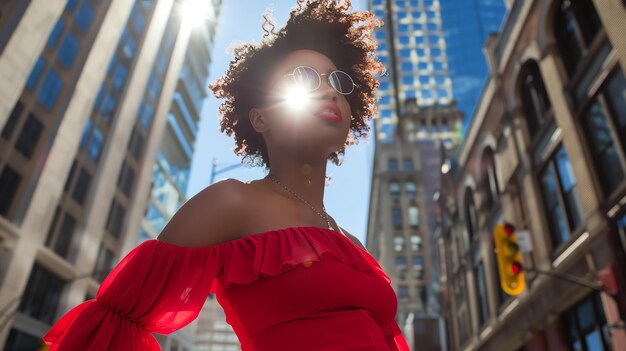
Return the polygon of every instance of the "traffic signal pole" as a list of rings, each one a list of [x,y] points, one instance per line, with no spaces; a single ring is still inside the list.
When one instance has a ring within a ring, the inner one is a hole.
[[[605,293],[613,299],[617,306],[622,322],[609,325],[609,328],[620,329],[626,329],[626,311],[624,310],[623,303],[620,303],[619,296],[616,292],[609,290],[607,287],[600,283],[594,282],[575,276],[563,273],[559,273],[535,268],[523,267],[524,271],[538,273],[567,281],[571,283],[586,287],[596,292]]]

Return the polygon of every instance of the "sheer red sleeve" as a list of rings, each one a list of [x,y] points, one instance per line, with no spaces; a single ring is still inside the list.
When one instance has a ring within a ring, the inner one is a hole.
[[[391,351],[411,351],[396,321],[394,320],[388,325],[384,331],[386,341]]]
[[[209,293],[215,293],[215,279],[222,267],[224,250],[229,246],[221,245],[195,248],[178,246],[152,239],[142,243],[129,252],[113,269],[100,286],[95,299],[88,300],[76,306],[63,315],[44,336],[43,341],[50,346],[49,351],[98,350],[152,350],[157,351],[161,348],[151,333],[168,334],[184,327],[196,319]]]

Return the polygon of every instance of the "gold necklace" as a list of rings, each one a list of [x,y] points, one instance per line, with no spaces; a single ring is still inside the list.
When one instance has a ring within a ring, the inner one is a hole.
[[[323,219],[326,221],[329,229],[334,230],[334,228],[332,227],[325,209],[325,205],[322,205],[323,211],[325,216],[324,216],[305,200],[300,196],[298,194],[291,190],[275,178],[272,176],[268,174],[266,177],[278,184],[291,193],[297,198],[306,204],[316,213]],[[343,232],[340,227],[339,230],[340,230],[342,234]]]

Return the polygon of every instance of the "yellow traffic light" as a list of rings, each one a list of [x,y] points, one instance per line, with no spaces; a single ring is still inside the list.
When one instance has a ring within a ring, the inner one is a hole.
[[[522,293],[525,288],[525,279],[521,260],[521,256],[518,245],[516,241],[515,231],[515,227],[507,223],[496,225],[494,232],[494,237],[497,255],[498,266],[501,284],[502,289],[508,294],[512,296],[516,296]]]

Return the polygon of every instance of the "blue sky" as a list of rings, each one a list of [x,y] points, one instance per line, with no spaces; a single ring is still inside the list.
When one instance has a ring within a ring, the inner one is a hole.
[[[374,140],[372,135],[369,140],[361,140],[358,144],[347,149],[343,164],[338,167],[329,162],[327,168],[327,175],[332,176],[332,183],[325,191],[325,206],[329,214],[336,220],[338,224],[356,236],[364,243],[367,225]],[[241,0],[224,0],[217,29],[209,78],[206,86],[224,73],[233,55],[225,51],[231,43],[259,42],[263,33],[261,28],[263,11],[268,7],[272,9],[274,19],[279,27],[284,25],[290,10],[295,4],[296,0],[263,1]],[[221,101],[213,97],[211,91],[204,104],[201,116],[200,128],[196,142],[189,186],[187,193],[188,199],[209,185],[212,158],[216,157],[219,163],[226,165],[240,163],[239,157],[234,154],[234,139],[221,133],[219,129],[219,117],[217,109]],[[265,173],[262,168],[251,168],[247,166],[242,166],[217,175],[215,179],[232,178],[246,181],[264,177]],[[353,1],[353,10],[365,10],[367,6],[365,0]]]

